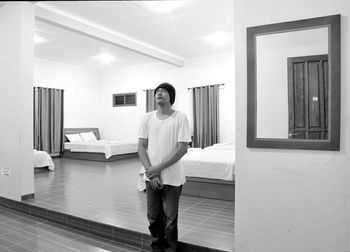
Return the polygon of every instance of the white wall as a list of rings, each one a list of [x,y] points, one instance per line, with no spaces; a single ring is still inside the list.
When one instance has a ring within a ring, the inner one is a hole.
[[[234,58],[231,53],[187,60],[185,67],[178,67],[164,63],[149,64],[111,70],[103,72],[96,72],[57,63],[41,59],[35,59],[34,78],[34,86],[39,86],[64,89],[64,127],[99,127],[102,139],[123,140],[136,140],[139,121],[145,111],[145,94],[144,89],[154,88],[159,84],[166,81],[172,83],[176,88],[177,93],[174,108],[186,112],[191,121],[192,115],[191,93],[188,89],[189,87],[222,83],[226,84],[220,87],[220,122],[219,129],[221,142],[234,140],[235,124]],[[137,92],[137,106],[123,107],[112,107],[112,94],[124,92]]]
[[[20,200],[22,196],[34,193],[33,155],[32,120],[33,110],[32,91],[34,54],[33,49],[34,21],[34,10],[33,3],[7,3],[0,8],[0,30],[2,35],[0,41],[0,46],[1,50],[0,57],[0,84],[1,88],[0,97],[0,113],[1,117],[0,132],[0,168],[10,168],[10,176],[4,176],[0,174],[0,196],[16,200]]]
[[[169,82],[175,86],[177,93],[174,108],[186,113],[191,120],[192,115],[191,92],[187,89],[190,87],[222,83],[226,84],[220,88],[220,141],[233,141],[235,129],[234,122],[235,115],[234,102],[234,60],[233,53],[193,59],[186,61],[184,67],[178,67],[163,63],[152,64],[112,70],[101,74],[101,98],[100,102],[101,106],[101,118],[103,118],[101,128],[101,137],[107,139],[137,139],[137,131],[140,118],[145,112],[145,94],[144,89],[149,89],[154,88],[159,84],[163,82]],[[137,92],[137,107],[112,107],[112,95],[116,93],[124,93],[127,92]]]
[[[299,0],[288,1],[272,0],[235,0],[234,12],[235,32],[236,102],[236,171],[235,252],[339,252],[350,251],[349,240],[349,186],[350,174],[349,170],[350,156],[350,105],[348,101],[350,96],[350,90],[348,86],[349,76],[349,28],[348,23],[350,12],[350,2],[343,0],[311,0],[307,1]],[[342,41],[341,112],[341,138],[340,151],[281,150],[273,149],[250,149],[246,148],[247,92],[246,27],[309,18],[335,14],[342,14]]]
[[[99,94],[100,87],[102,84],[99,79],[99,73],[85,69],[70,66],[36,58],[35,60],[34,75],[34,86],[64,89],[64,128],[77,127],[100,127],[100,123],[101,121],[99,117],[100,113]]]

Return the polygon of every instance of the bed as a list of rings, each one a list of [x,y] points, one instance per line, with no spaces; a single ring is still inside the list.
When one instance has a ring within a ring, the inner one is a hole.
[[[98,128],[65,128],[64,131],[65,140],[64,141],[64,151],[62,157],[67,158],[88,160],[109,162],[132,157],[138,157],[137,149],[138,141],[121,141],[101,140]],[[84,136],[83,139],[78,139],[79,135]],[[71,141],[68,139],[69,137]]]
[[[54,164],[51,157],[50,156],[47,152],[43,151],[33,150],[33,167],[36,168],[46,168],[52,171],[54,170]]]
[[[235,159],[234,143],[222,143],[201,149],[189,149],[188,153],[181,159],[185,170],[186,180],[182,193],[184,195],[209,198],[234,201],[235,187],[234,175]]]

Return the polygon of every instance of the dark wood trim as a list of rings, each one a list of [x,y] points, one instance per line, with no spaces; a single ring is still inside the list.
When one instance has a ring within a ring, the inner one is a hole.
[[[295,21],[251,27],[247,27],[247,148],[266,148],[289,149],[324,150],[329,150],[338,151],[340,147],[340,111],[341,67],[340,63],[341,43],[341,37],[340,33],[341,23],[341,14],[336,15],[314,18]],[[328,27],[329,74],[330,78],[329,85],[330,93],[329,116],[330,123],[329,126],[329,138],[325,140],[284,139],[262,138],[257,138],[256,133],[257,104],[256,89],[257,80],[256,79],[257,72],[256,65],[256,36],[261,35],[278,33],[291,31],[304,30],[312,28],[319,28],[321,27]]]

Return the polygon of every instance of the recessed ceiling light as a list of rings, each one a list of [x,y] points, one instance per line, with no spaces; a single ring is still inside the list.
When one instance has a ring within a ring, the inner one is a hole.
[[[44,43],[48,41],[44,38],[36,34],[35,34],[33,38],[34,43],[37,44]]]
[[[231,38],[228,33],[227,33],[223,31],[218,31],[208,36],[204,37],[205,40],[216,47],[220,47],[229,42]]]
[[[110,53],[104,52],[94,57],[94,58],[101,62],[103,64],[109,64],[114,61],[115,61],[115,58]]]
[[[186,5],[186,1],[179,1],[171,0],[169,1],[141,1],[140,4],[147,9],[155,13],[162,14],[168,14],[178,9],[179,9],[185,5]]]

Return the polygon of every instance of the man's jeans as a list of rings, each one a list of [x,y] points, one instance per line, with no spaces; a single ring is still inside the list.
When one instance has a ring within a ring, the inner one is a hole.
[[[178,241],[178,230],[177,225],[179,200],[182,188],[182,186],[176,186],[164,185],[162,189],[155,190],[151,187],[149,182],[146,182],[147,204],[147,215],[149,223],[149,228],[151,235],[151,246],[153,251],[158,251],[175,252],[177,247]]]

